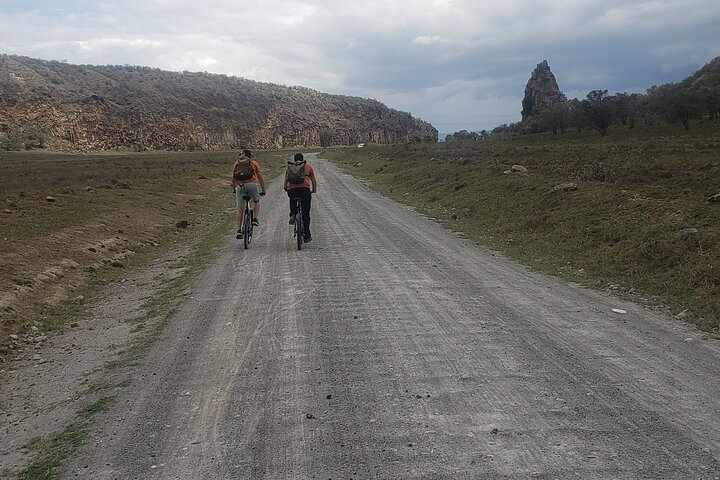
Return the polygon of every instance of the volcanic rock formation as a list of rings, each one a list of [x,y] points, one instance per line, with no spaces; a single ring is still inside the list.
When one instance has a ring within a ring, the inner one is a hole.
[[[555,104],[565,102],[566,98],[559,89],[557,82],[546,60],[544,60],[537,65],[526,85],[522,105],[522,120],[524,121],[532,115],[538,113],[551,107]]]

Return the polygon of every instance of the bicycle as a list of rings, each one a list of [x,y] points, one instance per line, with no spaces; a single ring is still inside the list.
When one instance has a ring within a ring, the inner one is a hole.
[[[297,244],[297,249],[301,251],[305,236],[303,219],[302,210],[302,197],[295,197],[294,199],[296,203],[296,209],[293,234],[296,238]]]
[[[248,249],[252,239],[253,230],[253,226],[252,222],[253,218],[253,211],[250,205],[251,197],[247,195],[243,195],[243,199],[245,203],[244,211],[243,216],[243,241],[244,249]]]

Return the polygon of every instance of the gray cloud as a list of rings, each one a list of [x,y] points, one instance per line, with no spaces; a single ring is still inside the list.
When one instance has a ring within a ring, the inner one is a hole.
[[[373,0],[342,4],[328,0],[305,1],[275,0],[260,2],[206,0],[202,2],[180,0],[72,1],[12,1],[0,2],[0,52],[89,64],[135,64],[174,70],[209,71],[287,85],[301,85],[327,92],[375,98],[395,108],[408,111],[434,124],[440,131],[475,130],[518,121],[524,85],[536,64],[547,58],[561,88],[570,97],[584,97],[591,89],[642,92],[651,85],[681,80],[720,53],[720,3],[715,0],[662,0],[629,2],[625,0],[508,0],[501,2],[450,0]]]

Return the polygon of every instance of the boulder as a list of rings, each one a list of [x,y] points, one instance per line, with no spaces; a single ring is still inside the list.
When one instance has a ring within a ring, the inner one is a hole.
[[[674,236],[677,238],[684,238],[694,236],[698,234],[698,230],[694,228],[686,228],[677,232]]]
[[[559,192],[574,191],[578,189],[577,184],[576,184],[572,182],[565,182],[567,183],[562,183],[554,187],[551,191],[554,192]]]

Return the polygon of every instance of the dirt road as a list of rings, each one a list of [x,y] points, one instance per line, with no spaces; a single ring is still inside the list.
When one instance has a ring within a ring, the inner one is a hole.
[[[300,253],[294,248],[287,219],[287,199],[276,182],[263,202],[262,223],[248,252],[234,239],[224,249],[218,262],[199,278],[182,309],[135,371],[132,385],[121,390],[117,405],[98,417],[92,439],[66,467],[66,478],[119,479],[368,479],[463,479],[539,478],[544,479],[720,479],[720,345],[685,326],[629,303],[534,273],[445,230],[415,212],[372,193],[361,183],[320,160],[314,161],[321,188],[313,203],[313,241]]]

